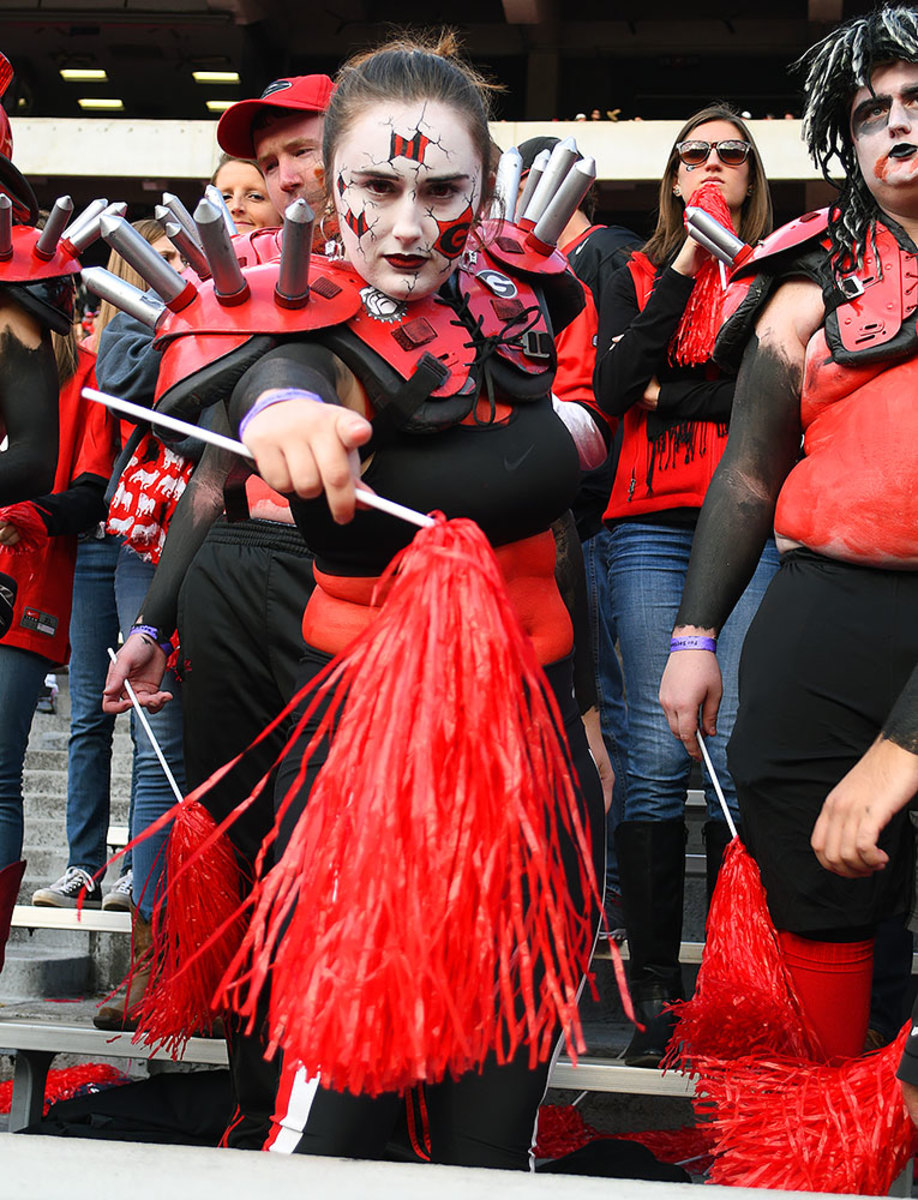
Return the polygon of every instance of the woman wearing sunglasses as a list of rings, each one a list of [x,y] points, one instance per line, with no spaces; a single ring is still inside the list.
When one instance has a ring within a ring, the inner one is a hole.
[[[683,995],[678,955],[682,925],[686,830],[684,812],[691,761],[683,746],[673,738],[658,702],[658,687],[670,648],[670,633],[680,599],[699,510],[726,443],[734,386],[732,379],[722,378],[710,359],[724,293],[719,268],[708,253],[685,234],[684,211],[703,184],[720,192],[736,233],[752,245],[772,229],[771,201],[759,154],[745,124],[727,107],[711,106],[694,115],[677,135],[660,185],[658,221],[651,239],[607,284],[602,297],[595,388],[601,407],[622,418],[622,449],[607,510],[609,593],[618,630],[629,716],[629,755],[624,819],[616,831],[626,926],[629,934],[631,992],[645,1032],[636,1031],[624,1055],[627,1065],[658,1066],[674,1024],[664,1005]],[[736,798],[725,764],[725,745],[736,710],[736,673],[743,636],[778,560],[772,544],[718,642],[725,687],[718,732],[709,749],[735,816]],[[729,834],[713,788],[706,780],[708,818],[705,828],[709,897]]]

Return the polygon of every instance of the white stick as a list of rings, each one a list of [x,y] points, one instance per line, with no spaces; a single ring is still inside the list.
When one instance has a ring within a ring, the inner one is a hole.
[[[737,830],[707,749],[704,739],[699,728],[697,732],[697,737],[702,753],[703,758],[725,817],[732,839],[737,837]]]
[[[136,714],[143,728],[147,735],[175,796],[179,803],[184,802],[184,797],[178,785],[167,761],[150,725],[147,717],[130,682],[125,678],[124,686]],[[107,652],[112,662],[116,663],[116,654],[110,646]]]
[[[254,456],[242,442],[156,411],[88,387],[81,390],[84,396],[111,409],[181,434],[217,446],[254,462]],[[433,517],[377,495],[357,482],[356,487],[359,503],[386,513],[421,527],[429,527],[435,523]]]

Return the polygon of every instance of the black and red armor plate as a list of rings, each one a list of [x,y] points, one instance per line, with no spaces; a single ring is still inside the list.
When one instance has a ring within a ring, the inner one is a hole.
[[[219,363],[259,334],[278,338],[345,325],[403,378],[410,379],[424,354],[433,354],[449,371],[432,396],[455,396],[466,392],[476,352],[469,329],[459,321],[453,308],[435,295],[406,303],[393,300],[373,288],[348,264],[313,254],[310,267],[310,299],[303,307],[291,309],[276,303],[273,292],[278,277],[279,232],[259,231],[234,239],[233,245],[249,287],[249,296],[239,304],[220,304],[210,281],[198,285],[198,295],[177,314],[166,310],[157,328],[155,346],[164,353],[156,389],[158,401],[198,373]],[[535,285],[540,275],[561,275],[568,267],[558,252],[544,254],[528,248],[524,233],[502,222],[498,230],[485,230],[493,239],[476,238],[468,265],[459,269],[459,288],[484,337],[495,338],[497,354],[528,375],[536,376],[555,366],[553,340]],[[520,248],[518,253],[508,250],[511,241]]]

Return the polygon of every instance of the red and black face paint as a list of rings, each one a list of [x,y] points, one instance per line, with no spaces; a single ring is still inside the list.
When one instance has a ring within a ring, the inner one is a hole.
[[[474,217],[473,208],[469,204],[461,215],[450,221],[436,221],[439,231],[439,235],[432,248],[444,257],[451,260],[456,258],[462,253],[467,241]]]
[[[398,133],[392,132],[390,143],[390,160],[399,157],[403,157],[416,162],[420,164],[424,162],[426,149],[431,140],[418,130],[410,138],[406,138]]]
[[[364,210],[359,214],[354,214],[350,208],[347,208],[344,213],[344,220],[347,226],[355,235],[358,239],[363,237],[370,229],[369,222],[368,224]]]

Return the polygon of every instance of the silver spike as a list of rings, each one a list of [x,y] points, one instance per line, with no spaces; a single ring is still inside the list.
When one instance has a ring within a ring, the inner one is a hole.
[[[529,237],[546,246],[555,247],[561,234],[580,204],[596,177],[595,159],[585,158],[574,163]]]
[[[200,236],[192,216],[179,198],[172,193],[164,192],[162,196],[163,206],[167,208],[176,222],[183,228],[190,238],[200,245]]]
[[[124,218],[103,215],[100,219],[101,236],[138,271],[143,278],[158,294],[172,311],[179,311],[192,301],[198,292],[195,286],[191,281],[185,279],[155,251],[142,235]]]
[[[124,217],[127,211],[127,204],[123,202],[115,202],[110,204],[84,224],[80,221],[74,223],[77,227],[76,232],[70,236],[69,241],[74,253],[78,255],[100,237],[100,224],[102,216]]]
[[[207,200],[203,198],[196,207],[194,217],[212,274],[215,295],[220,304],[231,305],[243,302],[249,296],[249,288],[232,247],[222,212]]]
[[[306,201],[300,198],[294,201],[285,209],[278,279],[275,289],[275,301],[284,308],[300,308],[309,301],[309,272],[315,214]]]
[[[511,147],[502,153],[499,160],[496,174],[494,196],[491,206],[490,216],[495,219],[505,218],[512,220],[516,209],[523,166],[522,157],[516,147]]]
[[[197,241],[190,238],[186,232],[176,221],[172,220],[168,209],[161,209],[158,205],[155,211],[167,213],[169,218],[163,221],[166,235],[178,251],[184,258],[202,281],[209,279],[211,274],[209,265],[203,249]]]
[[[238,231],[233,218],[219,189],[214,184],[208,184],[204,190],[204,197],[222,212],[230,238],[238,235]]]
[[[545,211],[549,203],[579,156],[574,138],[566,138],[557,144],[553,149],[548,163],[529,201],[518,222],[521,227],[528,230],[533,228]]]
[[[121,310],[155,328],[159,318],[166,310],[166,306],[159,300],[145,293],[102,267],[83,268],[82,278],[87,288],[102,299],[108,301]]]
[[[730,266],[734,265],[738,257],[747,246],[735,233],[732,229],[728,229],[715,218],[697,206],[687,206],[685,212],[685,224],[691,237],[722,262]]]
[[[0,193],[0,261],[7,261],[13,256],[12,237],[12,200],[4,193]]]
[[[70,221],[73,210],[73,202],[70,196],[62,196],[55,201],[45,225],[34,247],[34,252],[36,256],[46,261],[50,260],[54,255],[64,229]]]
[[[528,175],[521,195],[513,216],[514,221],[518,221],[521,216],[525,211],[551,157],[551,152],[547,149],[540,152],[534,159]]]
[[[62,234],[62,240],[72,245],[74,235],[78,234],[82,226],[87,225],[96,217],[104,211],[108,204],[107,198],[96,198],[66,227]]]

